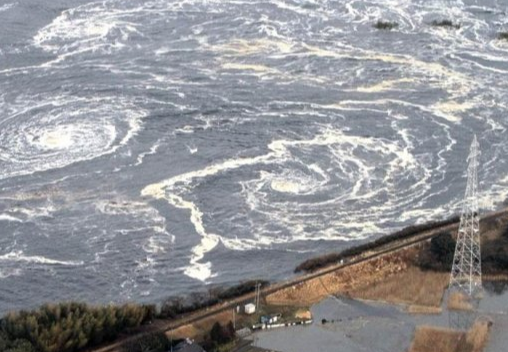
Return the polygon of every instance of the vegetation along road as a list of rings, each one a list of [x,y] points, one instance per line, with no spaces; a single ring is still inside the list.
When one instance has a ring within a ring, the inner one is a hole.
[[[424,242],[443,232],[457,230],[458,226],[458,221],[444,225],[437,226],[429,230],[420,231],[408,238],[400,240],[395,240],[376,248],[367,250],[360,254],[347,259],[345,262],[332,265],[326,267],[307,274],[301,275],[283,282],[275,283],[261,289],[261,296],[265,296],[286,288],[294,286],[319,277],[357,264],[375,259]],[[238,306],[254,300],[255,294],[256,293],[252,292],[240,297],[226,301],[211,307],[187,314],[175,320],[166,322],[160,321],[152,325],[148,326],[139,333],[123,337],[108,345],[89,350],[95,352],[119,352],[121,347],[126,343],[138,338],[140,334],[151,332],[168,332],[182,326],[194,323],[203,319],[208,318],[228,310],[232,310]],[[487,214],[481,218],[485,220],[508,214],[508,208]]]

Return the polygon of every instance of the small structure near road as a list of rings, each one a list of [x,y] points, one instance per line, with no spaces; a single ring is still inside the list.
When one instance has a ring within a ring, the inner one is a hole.
[[[255,313],[256,311],[256,306],[252,303],[250,303],[245,305],[244,310],[245,314],[246,314],[250,315]]]

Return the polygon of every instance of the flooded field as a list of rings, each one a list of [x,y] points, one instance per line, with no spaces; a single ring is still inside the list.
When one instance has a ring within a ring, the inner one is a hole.
[[[480,317],[493,321],[490,338],[485,352],[493,352],[504,351],[508,343],[508,337],[506,333],[508,326],[508,283],[486,283],[484,295],[479,305],[477,312],[458,315],[453,312],[449,312],[443,304],[443,313],[436,315],[415,315],[407,313],[404,306],[396,306],[373,302],[367,302],[341,297],[330,297],[312,307],[314,322],[311,326],[303,326],[260,332],[254,336],[255,345],[264,348],[276,350],[282,352],[305,352],[316,351],[319,345],[319,351],[326,352],[388,352],[407,351],[410,347],[416,326],[426,325],[447,328],[456,328],[457,321],[472,320]]]

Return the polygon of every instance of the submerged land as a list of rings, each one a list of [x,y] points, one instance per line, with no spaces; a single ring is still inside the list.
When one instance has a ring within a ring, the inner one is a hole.
[[[338,323],[342,318],[315,320],[312,313],[313,307],[332,297],[342,299],[348,307],[353,301],[372,302],[393,306],[409,315],[420,316],[438,315],[449,309],[456,308],[468,310],[457,303],[452,307],[453,298],[445,299],[458,222],[457,217],[448,220],[409,227],[387,237],[338,253],[332,253],[303,262],[295,271],[306,272],[287,281],[271,284],[254,280],[226,289],[217,288],[185,297],[169,299],[160,306],[150,305],[127,305],[120,307],[92,307],[75,303],[42,306],[38,311],[10,313],[1,322],[0,348],[10,352],[36,351],[69,352],[85,350],[99,352],[128,351],[163,351],[168,349],[172,342],[190,339],[205,346],[207,350],[234,351],[238,343],[245,347],[245,339],[237,338],[236,331],[264,327],[259,325],[260,317],[278,315],[280,324],[317,324]],[[490,328],[496,322],[486,317],[471,324],[467,332],[429,325],[415,325],[409,352],[430,352],[433,345],[424,341],[437,340],[442,351],[461,352],[481,352],[487,344]],[[485,215],[481,221],[484,282],[508,282],[508,209]],[[256,289],[260,286],[258,310],[253,314],[246,314],[237,308],[256,300]]]

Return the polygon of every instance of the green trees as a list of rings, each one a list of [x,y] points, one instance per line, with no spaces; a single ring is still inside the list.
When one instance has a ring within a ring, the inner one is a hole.
[[[180,315],[213,305],[221,301],[238,297],[246,293],[253,292],[258,284],[264,286],[269,283],[265,281],[252,280],[227,288],[216,288],[205,293],[194,293],[185,298],[170,299],[163,304],[159,313],[155,305],[126,304],[121,306],[112,305],[102,306],[90,306],[84,303],[70,302],[55,304],[46,304],[35,310],[14,312],[6,315],[0,320],[0,352],[76,352],[105,342],[114,340],[121,333],[137,327],[156,318],[174,318]],[[167,340],[163,335],[147,334],[129,346],[130,350],[139,352],[164,350],[167,346]],[[234,336],[232,327],[225,327],[225,331]]]
[[[491,240],[485,240],[482,244],[482,270],[485,272],[495,274],[505,272],[508,270],[508,227],[505,227],[498,238]]]
[[[234,340],[236,335],[232,322],[231,321],[223,327],[219,322],[215,322],[210,332],[209,340],[206,344],[208,349],[217,350],[219,346],[226,344]]]
[[[422,269],[446,272],[451,271],[456,242],[450,233],[442,233],[432,239],[429,246],[424,249],[420,254],[417,263]],[[482,237],[482,272],[489,274],[505,273],[508,268],[508,226],[497,236],[492,238],[486,237]]]
[[[11,341],[5,333],[0,332],[0,351],[5,352],[35,352],[35,351],[32,345],[28,340],[18,339]]]
[[[451,234],[446,232],[439,235],[431,239],[430,251],[434,256],[436,260],[440,263],[447,269],[451,268],[453,261],[454,254],[456,243],[456,241],[452,238]]]
[[[443,232],[432,238],[429,245],[425,245],[424,250],[421,251],[416,262],[422,269],[446,272],[450,271],[452,267],[456,243],[455,240],[449,232]]]
[[[74,352],[86,346],[92,346],[116,338],[118,334],[126,329],[137,327],[151,319],[155,313],[155,307],[130,304],[119,306],[92,307],[83,303],[70,302],[66,303],[44,305],[37,310],[7,314],[0,322],[0,348],[3,342],[7,352]]]

